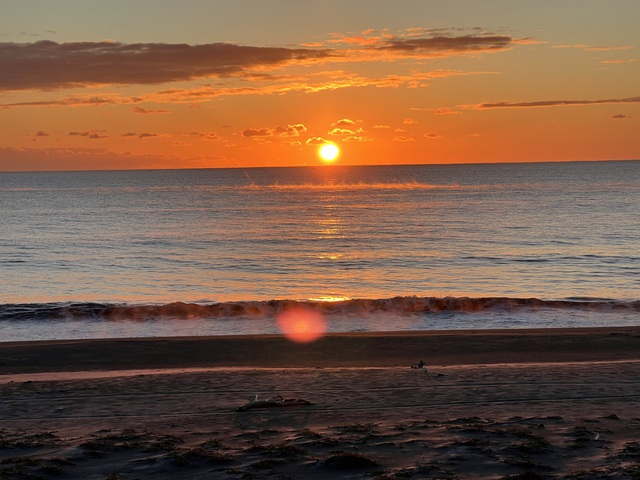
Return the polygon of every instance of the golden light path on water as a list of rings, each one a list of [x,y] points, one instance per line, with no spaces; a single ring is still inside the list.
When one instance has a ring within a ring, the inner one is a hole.
[[[343,301],[350,300],[353,298],[346,296],[327,295],[325,296],[321,296],[317,297],[309,298],[309,301],[330,302],[338,302]]]

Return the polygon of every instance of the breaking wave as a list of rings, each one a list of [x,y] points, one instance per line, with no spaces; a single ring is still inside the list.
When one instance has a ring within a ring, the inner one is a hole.
[[[628,301],[583,298],[560,300],[543,300],[535,298],[486,297],[480,298],[458,297],[418,297],[412,296],[383,299],[350,299],[338,301],[307,301],[285,300],[228,302],[220,303],[195,303],[175,302],[162,305],[142,304],[75,303],[6,304],[0,305],[0,321],[39,320],[57,320],[61,319],[114,321],[123,320],[143,321],[162,318],[179,319],[201,318],[208,319],[243,318],[269,319],[288,309],[303,308],[316,311],[328,317],[355,316],[364,317],[381,313],[397,315],[491,312],[529,312],[539,310],[570,310],[600,312],[622,312],[631,313],[640,312],[640,300]]]

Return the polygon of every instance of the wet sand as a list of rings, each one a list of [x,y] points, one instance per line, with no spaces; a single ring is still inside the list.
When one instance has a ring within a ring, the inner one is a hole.
[[[0,478],[98,478],[102,479],[267,478],[317,479],[336,478],[581,478],[638,478],[640,467],[640,327],[605,329],[494,331],[330,335],[310,344],[300,345],[278,336],[109,340],[56,342],[0,343]],[[307,400],[312,404],[237,411],[254,396]],[[409,367],[421,359],[427,364],[422,370]]]

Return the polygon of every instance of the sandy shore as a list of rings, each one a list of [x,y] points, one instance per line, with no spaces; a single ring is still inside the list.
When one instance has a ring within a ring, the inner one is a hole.
[[[0,478],[167,479],[216,478],[226,479],[427,478],[566,479],[640,478],[640,327],[606,329],[499,331],[330,335],[310,344],[295,344],[279,336],[0,343]],[[256,394],[306,400],[312,404],[236,411]],[[421,359],[427,363],[424,369],[409,368]]]

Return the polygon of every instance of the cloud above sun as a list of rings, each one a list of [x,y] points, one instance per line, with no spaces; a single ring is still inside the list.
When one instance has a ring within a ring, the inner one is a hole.
[[[58,43],[51,41],[39,41],[32,43],[0,43],[0,65],[8,66],[0,78],[0,90],[57,89],[107,85],[158,84],[208,77],[221,77],[241,75],[251,69],[266,66],[274,66],[289,62],[297,63],[325,57],[330,53],[326,50],[244,46],[222,43],[199,45],[152,43],[128,44],[116,42],[82,42]]]
[[[25,90],[54,90],[115,85],[155,85],[199,79],[240,77],[248,81],[270,80],[267,72],[287,66],[303,65],[311,63],[388,61],[400,57],[430,58],[507,50],[517,42],[511,37],[504,35],[416,36],[415,32],[408,38],[401,35],[370,36],[370,41],[354,42],[347,36],[327,42],[324,48],[261,47],[222,43],[193,45],[160,43],[82,42],[59,43],[48,40],[26,43],[0,42],[0,64],[4,73],[0,78],[0,91]],[[348,48],[337,48],[343,43]]]

